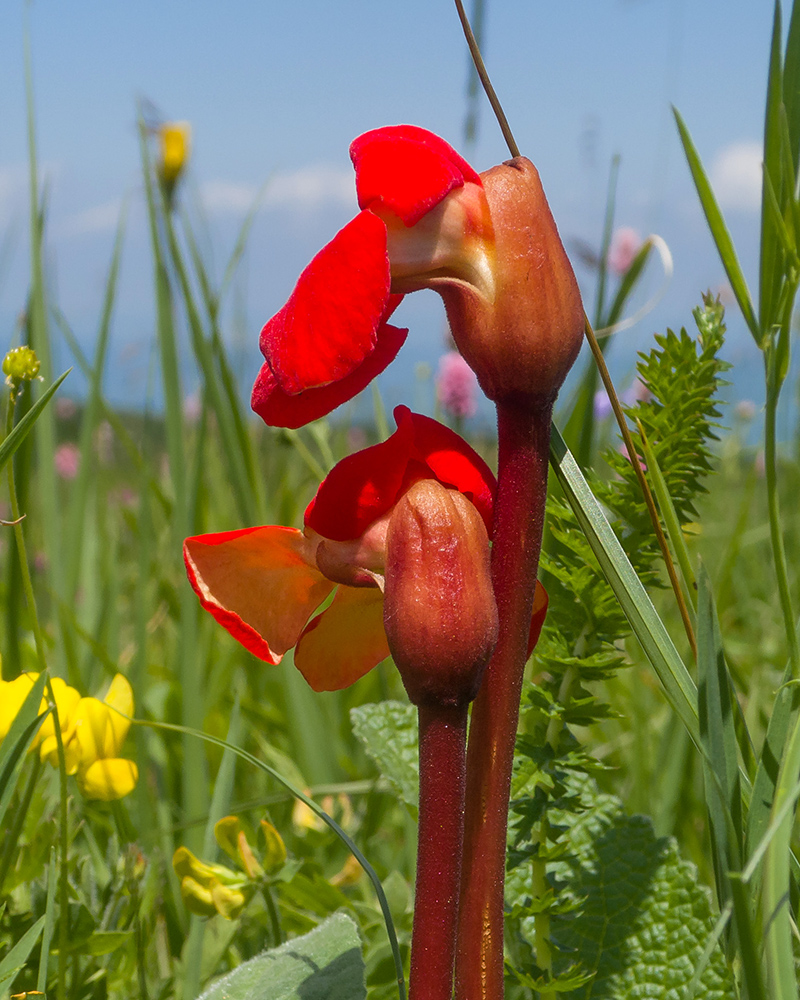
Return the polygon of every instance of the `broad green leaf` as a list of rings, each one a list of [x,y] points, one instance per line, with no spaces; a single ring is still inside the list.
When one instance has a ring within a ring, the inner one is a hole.
[[[366,997],[361,945],[356,924],[346,914],[336,913],[306,935],[296,938],[241,965],[202,994],[201,1000],[359,1000]]]
[[[708,225],[735,296],[749,329],[757,344],[761,346],[762,337],[750,294],[731,237],[703,166],[686,126],[679,112],[673,107],[674,114],[687,160]]]
[[[599,563],[648,659],[659,677],[668,700],[683,722],[696,745],[700,745],[696,687],[643,586],[609,524],[600,506],[557,429],[553,425],[551,441],[551,465]]]
[[[730,899],[729,872],[741,870],[743,839],[742,800],[737,757],[737,746],[732,705],[730,676],[725,662],[719,626],[707,572],[702,564],[698,575],[698,689],[701,739],[705,750],[703,762],[706,804],[710,821],[712,850],[718,899],[723,903]]]
[[[418,804],[419,773],[417,711],[412,705],[393,701],[386,701],[375,704],[368,704],[351,709],[351,719],[355,735],[359,738],[383,774],[391,781],[405,803],[416,811]]]
[[[596,796],[593,806],[576,820],[568,836],[574,859],[557,864],[557,874],[566,880],[565,891],[582,902],[578,910],[553,919],[553,933],[584,970],[595,974],[592,981],[571,995],[582,1000],[661,1000],[682,995],[692,978],[714,924],[709,891],[699,883],[695,867],[680,857],[674,839],[657,837],[648,818],[626,815],[615,796]],[[704,1000],[732,1000],[736,995],[733,979],[720,948],[714,949],[694,997]]]

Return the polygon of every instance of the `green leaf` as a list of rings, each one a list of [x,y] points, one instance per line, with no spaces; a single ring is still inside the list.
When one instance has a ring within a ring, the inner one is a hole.
[[[572,995],[583,1000],[617,1000],[622,997],[652,1000],[683,996],[714,924],[709,891],[698,882],[696,867],[680,858],[674,839],[657,837],[648,818],[626,815],[617,798],[603,795],[595,797],[593,806],[576,820],[568,836],[574,859],[557,865],[557,874],[566,880],[565,891],[583,901],[579,910],[553,919],[553,933],[584,969],[595,974],[590,983]],[[736,996],[733,979],[720,948],[715,949],[694,995],[703,1000],[732,1000]]]
[[[706,804],[710,821],[712,850],[718,899],[723,903],[730,899],[729,871],[741,871],[743,840],[742,800],[737,757],[737,748],[731,692],[732,685],[725,660],[717,617],[707,572],[701,563],[698,578],[698,670],[700,731],[705,753],[703,760]]]
[[[357,926],[347,915],[337,912],[305,936],[296,938],[241,965],[202,994],[201,1000],[359,1000],[366,997],[363,960]]]
[[[703,166],[686,126],[679,112],[673,107],[674,114],[688,163],[707,222],[733,291],[748,327],[756,342],[760,347],[762,338],[749,290],[739,263],[731,237]]]
[[[403,801],[413,809],[417,810],[419,778],[417,712],[413,705],[392,701],[385,701],[377,704],[369,704],[351,709],[351,718],[354,732],[382,772],[398,791]]]

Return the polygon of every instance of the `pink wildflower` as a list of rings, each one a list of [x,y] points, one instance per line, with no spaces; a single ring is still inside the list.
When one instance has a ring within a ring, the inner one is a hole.
[[[628,271],[642,243],[638,233],[630,227],[621,227],[614,231],[608,257],[608,265],[612,271],[621,276]]]
[[[79,470],[80,462],[80,449],[73,443],[69,442],[58,446],[54,455],[54,462],[57,475],[64,480],[72,480],[76,478]]]
[[[464,418],[473,416],[476,411],[476,400],[477,380],[475,374],[458,351],[450,351],[440,358],[437,382],[437,397],[444,411],[453,417]]]

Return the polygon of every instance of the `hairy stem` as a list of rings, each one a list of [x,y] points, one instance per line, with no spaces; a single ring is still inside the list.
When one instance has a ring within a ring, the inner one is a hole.
[[[535,410],[498,403],[499,462],[492,558],[492,576],[499,617],[499,639],[472,713],[467,761],[467,804],[465,820],[464,861],[456,974],[457,1000],[501,1000],[503,993],[503,917],[507,815],[521,688],[527,649],[544,520],[552,401],[545,401]]]
[[[420,782],[419,805],[419,830],[415,903],[409,988],[409,1000],[452,1000],[463,837],[467,708],[466,704],[455,706],[419,705]]]

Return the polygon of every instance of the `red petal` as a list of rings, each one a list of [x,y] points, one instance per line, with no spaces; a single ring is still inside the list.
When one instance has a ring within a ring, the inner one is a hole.
[[[537,643],[546,617],[549,600],[548,595],[543,585],[537,579],[535,591],[531,625],[528,645],[527,656],[530,656]]]
[[[457,433],[437,421],[425,416],[412,413],[406,406],[397,406],[393,413],[399,429],[407,421],[412,422],[415,448],[415,458],[425,463],[431,471],[433,477],[445,486],[459,491],[473,503],[484,521],[490,538],[492,534],[493,499],[496,486],[495,476],[487,464]]]
[[[279,387],[268,364],[263,365],[254,385],[251,402],[252,409],[270,426],[298,428],[329,413],[338,406],[352,398],[360,392],[393,361],[405,341],[408,330],[384,323],[378,330],[376,347],[363,363],[342,379],[320,388],[312,388],[291,396]]]
[[[278,663],[285,652],[295,644],[308,619],[333,588],[333,584],[307,562],[305,550],[307,541],[297,529],[274,526],[267,526],[191,537],[184,542],[184,556],[190,582],[205,609],[255,656],[274,664]]]
[[[302,273],[288,302],[262,329],[260,341],[261,350],[278,384],[285,393],[296,394],[311,388],[318,388],[347,376],[362,363],[375,348],[379,329],[389,301],[390,276],[385,224],[371,212],[362,212],[338,233],[315,257]]]
[[[357,588],[340,586],[330,606],[309,623],[298,642],[294,657],[295,664],[315,691],[339,690],[352,684],[390,654],[383,626],[383,595],[378,588]]]
[[[488,466],[457,434],[432,419],[416,414],[401,405],[393,411],[399,429],[384,442],[347,457],[336,465],[323,482],[306,511],[305,523],[325,538],[342,541],[359,538],[368,526],[388,511],[413,480],[426,477],[438,479],[445,486],[459,490],[474,503],[491,533],[492,500],[496,480]]]
[[[364,210],[377,202],[397,215],[408,226],[413,225],[452,190],[462,186],[467,180],[482,184],[474,169],[442,139],[429,131],[415,126],[402,125],[373,130],[360,136],[351,143],[350,153],[356,172],[356,183],[359,205]]]

